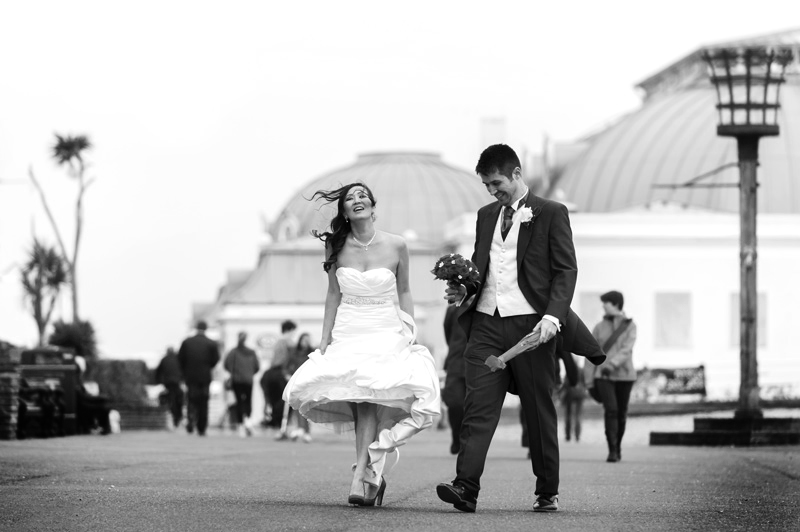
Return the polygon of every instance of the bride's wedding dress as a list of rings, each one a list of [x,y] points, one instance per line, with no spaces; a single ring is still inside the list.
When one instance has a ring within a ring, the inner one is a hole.
[[[431,354],[425,347],[415,344],[416,327],[412,318],[395,304],[396,280],[394,273],[385,267],[362,271],[347,267],[339,267],[336,272],[342,295],[335,319],[331,342],[324,355],[318,350],[293,374],[284,391],[284,399],[310,421],[330,426],[338,432],[354,430],[354,410],[349,403],[368,402],[377,404],[378,426],[378,439],[370,445],[370,475],[375,475],[368,482],[379,484],[388,453],[405,444],[410,437],[431,425],[440,412],[439,380]]]

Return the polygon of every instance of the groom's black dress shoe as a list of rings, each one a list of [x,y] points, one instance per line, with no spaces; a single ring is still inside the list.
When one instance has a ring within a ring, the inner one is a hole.
[[[442,501],[452,504],[458,511],[473,513],[476,510],[477,498],[460,485],[456,484],[451,484],[443,483],[436,486],[437,494]]]

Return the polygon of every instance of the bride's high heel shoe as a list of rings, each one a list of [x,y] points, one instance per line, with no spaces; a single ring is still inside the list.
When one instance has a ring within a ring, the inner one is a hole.
[[[368,484],[362,482],[362,490],[363,495],[361,495],[350,493],[348,497],[348,504],[351,506],[363,506],[367,505],[367,500],[366,496]]]
[[[351,506],[365,506],[366,504],[366,500],[364,496],[362,496],[350,494],[348,498],[348,504]]]
[[[381,483],[374,498],[365,498],[364,506],[381,506],[382,504],[383,498],[387,483],[386,484],[385,478],[381,477]]]
[[[348,497],[348,504],[353,507],[358,506],[362,506],[366,505],[367,498],[366,497],[367,489],[367,485],[362,479],[361,486],[362,494],[356,494],[350,493]],[[356,469],[356,464],[353,463],[352,470],[354,473]],[[355,476],[354,481],[355,483]]]
[[[382,478],[381,486],[378,491],[376,498],[376,505],[378,506],[382,506],[382,503],[385,490],[387,485],[385,479]]]

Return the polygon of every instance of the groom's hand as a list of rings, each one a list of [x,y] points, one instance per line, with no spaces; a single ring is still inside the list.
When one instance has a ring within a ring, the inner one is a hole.
[[[547,319],[541,319],[536,325],[533,330],[534,332],[538,330],[540,331],[540,335],[541,343],[543,344],[548,342],[555,337],[558,331],[557,327],[554,323]]]
[[[445,291],[446,294],[444,298],[446,300],[450,303],[456,303],[462,301],[467,292],[466,287],[463,285],[448,282],[447,287]]]

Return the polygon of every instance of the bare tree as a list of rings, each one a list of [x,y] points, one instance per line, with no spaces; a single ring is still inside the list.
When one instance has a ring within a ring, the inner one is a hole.
[[[93,146],[86,135],[68,136],[55,135],[56,141],[52,148],[52,156],[59,166],[67,166],[68,174],[78,182],[78,194],[76,199],[75,216],[75,227],[74,244],[70,255],[46,199],[44,191],[36,178],[32,168],[29,168],[29,176],[40,196],[44,208],[54,230],[61,253],[68,270],[72,296],[73,322],[80,322],[79,317],[77,275],[77,264],[83,225],[83,197],[88,187],[94,180],[85,178],[86,166],[83,154]]]
[[[44,345],[45,331],[50,320],[59,294],[62,287],[67,281],[67,274],[61,254],[54,248],[47,246],[34,239],[33,247],[29,252],[28,258],[21,271],[21,279],[26,298],[31,302],[33,316],[37,324],[39,336],[39,346]]]

